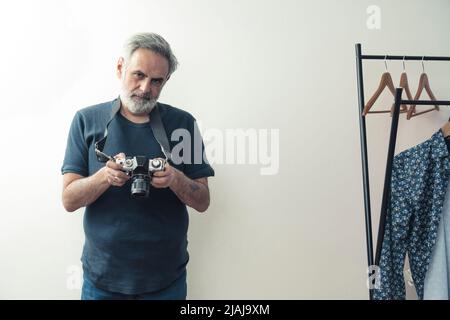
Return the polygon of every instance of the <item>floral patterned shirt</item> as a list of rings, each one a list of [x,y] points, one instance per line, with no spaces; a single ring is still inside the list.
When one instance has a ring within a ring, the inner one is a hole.
[[[374,290],[374,299],[405,299],[405,285],[403,272],[406,252],[408,255],[412,276],[419,299],[423,299],[424,284],[425,278],[437,237],[437,233],[450,174],[450,163],[448,147],[440,129],[428,140],[395,156],[393,166],[390,199],[381,254],[379,274],[379,288]]]

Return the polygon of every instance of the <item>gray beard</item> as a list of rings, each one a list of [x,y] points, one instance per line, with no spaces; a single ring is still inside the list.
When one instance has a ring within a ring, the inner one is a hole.
[[[157,98],[153,98],[149,100],[137,97],[131,97],[132,94],[128,94],[123,92],[120,95],[120,97],[122,102],[132,114],[138,115],[139,114],[148,114],[152,111],[156,104],[158,99]]]

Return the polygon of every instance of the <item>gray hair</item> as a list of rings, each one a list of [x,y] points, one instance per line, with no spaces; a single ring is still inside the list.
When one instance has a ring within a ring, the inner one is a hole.
[[[169,44],[163,37],[155,33],[139,33],[130,37],[125,43],[123,47],[124,53],[124,58],[127,64],[130,59],[132,55],[137,49],[142,48],[150,50],[164,57],[168,60],[169,66],[169,76],[177,69],[178,63],[177,59],[173,53]]]

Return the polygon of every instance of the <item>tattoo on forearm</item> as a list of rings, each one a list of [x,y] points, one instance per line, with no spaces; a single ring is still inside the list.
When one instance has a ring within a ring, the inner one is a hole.
[[[204,204],[205,202],[209,202],[209,191],[207,185],[185,178],[182,182],[178,184],[177,189],[173,190],[180,200],[187,205],[198,209],[198,205]]]
[[[183,203],[199,211],[204,211],[209,205],[209,189],[205,178],[205,183],[199,182],[186,177],[183,173],[179,173],[176,171],[178,177],[174,184],[170,187],[171,189]]]
[[[198,183],[193,182],[191,183],[190,184],[190,188],[192,192],[194,192],[200,189],[200,187],[196,184]]]

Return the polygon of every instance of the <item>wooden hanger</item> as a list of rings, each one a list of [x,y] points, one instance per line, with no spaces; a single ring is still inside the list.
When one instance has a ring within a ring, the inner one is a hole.
[[[418,100],[424,88],[431,100],[437,100],[432,91],[430,87],[429,80],[427,75],[424,70],[423,58],[422,60],[422,65],[423,71],[421,75],[420,76],[418,88],[415,97],[414,95],[414,100]],[[407,119],[432,111],[436,110],[439,111],[439,106],[435,104],[434,108],[419,112],[415,112],[416,105],[411,105],[408,111],[407,115]]]
[[[403,71],[400,78],[400,82],[399,87],[403,88],[406,95],[409,100],[413,100],[413,99],[409,85],[408,79],[405,66],[405,56],[403,59]],[[406,112],[408,111],[408,109],[407,105],[401,105],[401,111]],[[393,106],[390,113],[393,114],[394,108]]]
[[[362,115],[365,116],[369,113],[392,113],[392,108],[391,110],[371,111],[370,110],[374,104],[386,87],[387,87],[394,97],[395,97],[395,89],[392,78],[390,74],[387,70],[386,55],[385,61],[386,71],[381,77],[379,85],[376,91],[375,92],[364,107]]]
[[[395,95],[395,89],[392,78],[389,72],[384,72],[381,78],[379,85],[377,89],[365,106],[363,112],[363,116],[367,115],[369,113],[390,113],[391,111],[392,110],[370,111],[370,110],[374,104],[386,87],[387,87],[394,97]]]

